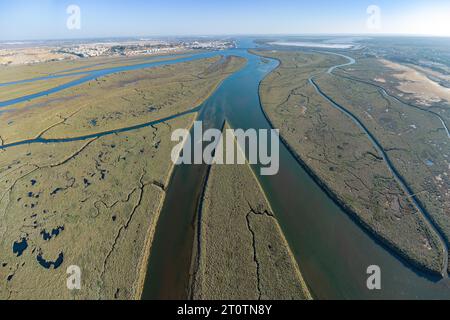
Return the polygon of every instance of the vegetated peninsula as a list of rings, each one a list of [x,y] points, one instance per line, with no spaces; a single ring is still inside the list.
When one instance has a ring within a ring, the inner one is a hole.
[[[191,293],[194,299],[217,299],[221,300],[234,299],[312,299],[310,294],[274,214],[256,177],[248,164],[240,165],[227,165],[213,164],[210,170],[199,216],[198,249],[194,267],[194,277]],[[226,124],[225,129],[230,128]]]
[[[0,183],[2,191],[0,195],[0,299],[130,299],[140,297],[140,281],[145,270],[152,239],[173,165],[170,158],[172,147],[176,144],[169,139],[174,129],[190,127],[196,116],[196,107],[204,101],[224,79],[242,67],[246,60],[235,57],[223,58],[217,57],[189,61],[172,65],[112,73],[52,94],[12,104],[3,108],[0,118],[5,125],[0,128]],[[82,269],[82,290],[66,290],[66,267],[76,265]],[[23,66],[9,66],[22,70],[18,79],[11,79],[11,72],[6,81],[0,77],[0,82],[27,79]],[[30,66],[46,71],[46,63]],[[29,84],[14,84],[16,91],[23,85],[30,91]],[[64,70],[63,62],[50,62]],[[70,61],[70,68],[85,67],[74,64]]]
[[[336,75],[344,72],[330,67],[343,65],[343,69],[352,72],[358,70],[358,58],[355,66],[344,66],[350,60],[338,55],[301,50],[258,51],[260,55],[278,59],[280,63],[279,67],[261,83],[260,92],[264,111],[274,127],[279,128],[283,139],[300,162],[342,207],[379,239],[412,264],[424,270],[440,275],[447,261],[445,245],[439,231],[445,228],[446,218],[425,201],[426,209],[416,200],[415,194],[424,190],[418,185],[422,176],[417,171],[414,158],[418,148],[420,156],[433,152],[422,141],[445,139],[445,131],[433,131],[424,129],[442,127],[438,119],[413,108],[400,104],[369,85],[353,83]],[[368,65],[364,64],[359,74],[365,73]],[[381,77],[377,72],[373,69],[372,77]],[[436,229],[434,222],[444,222]],[[423,133],[419,134],[420,128],[424,128]],[[425,192],[420,199],[426,199]],[[406,133],[415,132],[414,136]]]

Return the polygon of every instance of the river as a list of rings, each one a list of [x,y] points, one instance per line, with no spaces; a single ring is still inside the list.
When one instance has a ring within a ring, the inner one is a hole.
[[[320,299],[359,299],[450,298],[450,284],[448,279],[435,279],[420,273],[413,269],[375,239],[344,212],[310,176],[286,147],[280,144],[280,172],[274,176],[259,176],[258,165],[252,166],[267,196],[305,279],[314,297]],[[159,219],[150,256],[143,299],[180,298],[189,298],[189,281],[195,244],[198,206],[205,180],[207,165],[176,166],[167,190],[166,200]],[[200,108],[199,119],[206,122],[205,127],[220,127],[226,119],[233,128],[269,129],[270,125],[261,109],[258,90],[260,81],[278,65],[277,61],[250,54],[246,49],[254,47],[252,39],[240,39],[238,49],[200,54],[169,61],[143,64],[134,66],[103,69],[95,72],[85,72],[82,79],[36,94],[0,103],[0,107],[5,107],[81,84],[91,79],[116,72],[176,63],[220,54],[245,57],[248,62],[244,68],[227,78]],[[377,265],[381,268],[382,289],[373,291],[367,289],[366,282],[367,277],[366,270],[369,265]]]
[[[320,187],[308,174],[285,146],[280,145],[280,170],[277,176],[260,176],[258,166],[252,166],[268,198],[308,285],[314,297],[320,299],[389,299],[450,298],[450,282],[446,280],[430,277],[414,270],[374,238],[346,214]],[[172,207],[174,202],[189,202],[191,206],[178,208],[179,211],[163,210],[154,241],[144,294],[145,299],[188,298],[189,273],[187,268],[191,265],[191,254],[195,245],[195,232],[197,207],[203,186],[205,171],[201,176],[202,185],[192,184],[190,180],[178,178],[178,175],[187,176],[190,167],[181,167],[175,169],[174,177],[169,189],[166,205]],[[261,109],[258,91],[260,81],[277,66],[277,62],[273,60],[265,64],[260,57],[250,54],[245,47],[229,53],[246,58],[248,62],[245,68],[228,78],[201,108],[205,110],[224,110],[225,118],[233,128],[249,128],[266,129],[271,128]],[[382,273],[382,290],[370,291],[366,285],[367,275],[366,270],[370,265],[379,265]],[[189,254],[182,254],[187,242],[189,242]],[[180,226],[179,215],[183,216],[184,227]],[[184,230],[181,241],[178,230]],[[190,236],[186,235],[188,228]],[[175,180],[180,181],[178,186]],[[191,170],[196,170],[193,165]]]

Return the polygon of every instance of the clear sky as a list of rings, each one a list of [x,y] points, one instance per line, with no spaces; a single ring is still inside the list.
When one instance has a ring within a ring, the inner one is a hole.
[[[327,0],[156,0],[21,0],[0,0],[0,40],[52,39],[126,36],[185,35],[246,34],[335,34],[339,33],[356,34],[375,33],[390,34],[424,34],[450,36],[450,0]],[[77,5],[81,11],[81,29],[67,29],[67,7],[72,4]],[[367,27],[368,14],[366,9],[371,5],[377,5],[381,11],[378,28],[372,29]]]

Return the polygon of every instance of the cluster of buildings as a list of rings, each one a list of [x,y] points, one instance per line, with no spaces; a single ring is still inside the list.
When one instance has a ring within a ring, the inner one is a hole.
[[[0,43],[0,66],[29,64],[70,59],[97,57],[124,56],[157,55],[179,53],[192,50],[223,50],[237,47],[233,40],[217,40],[209,38],[199,39],[186,39],[155,40],[149,39],[131,40],[104,40],[95,42],[87,40],[86,41],[78,40],[45,41],[24,43]]]
[[[160,41],[145,41],[116,43],[99,43],[79,44],[72,46],[68,46],[56,49],[56,53],[73,55],[84,58],[90,57],[109,56],[132,56],[154,54],[166,54],[179,52],[187,50],[196,50],[200,49],[205,50],[222,50],[235,47],[235,42],[231,41],[209,40],[203,41],[176,41],[172,42]]]
[[[196,49],[215,50],[223,50],[227,49],[234,48],[236,47],[236,43],[233,41],[228,41],[215,40],[211,41],[195,41],[187,43],[184,44],[191,49]]]

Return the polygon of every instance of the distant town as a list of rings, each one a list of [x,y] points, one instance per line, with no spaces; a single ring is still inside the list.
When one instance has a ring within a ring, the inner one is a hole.
[[[146,55],[153,55],[179,53],[194,50],[223,50],[236,47],[235,41],[229,40],[204,39],[198,40],[161,40],[142,39],[138,40],[91,42],[88,41],[69,44],[53,42],[44,43],[19,43],[15,42],[3,43],[0,46],[0,65],[9,65],[32,64],[44,62],[72,59],[95,57],[106,57],[123,56],[128,57]]]

